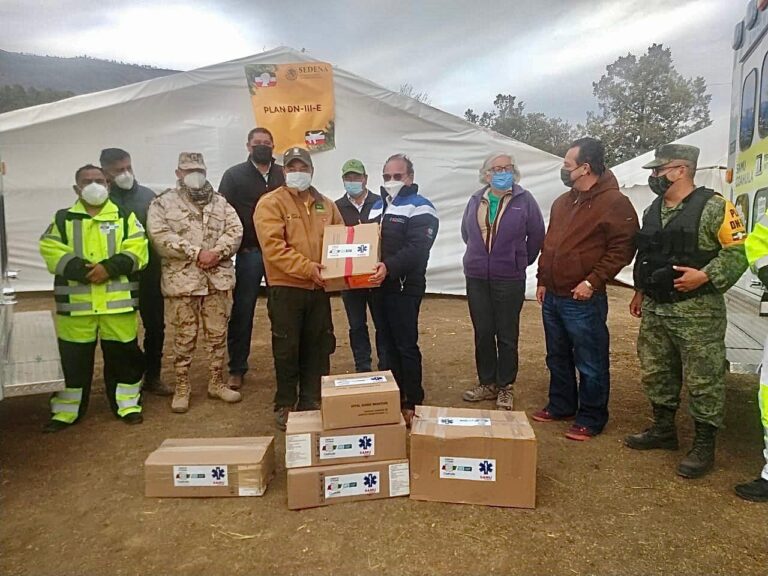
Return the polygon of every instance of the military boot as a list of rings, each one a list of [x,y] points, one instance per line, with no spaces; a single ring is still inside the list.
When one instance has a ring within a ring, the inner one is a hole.
[[[677,450],[679,446],[675,422],[675,410],[663,406],[653,405],[654,418],[654,422],[651,427],[642,432],[625,437],[624,443],[627,447],[638,450],[660,449],[673,450]]]
[[[188,411],[191,393],[191,389],[188,377],[187,375],[181,376],[177,375],[175,390],[171,405],[172,411],[176,413],[185,413]]]
[[[223,378],[223,369],[214,367],[211,370],[208,388],[208,396],[211,398],[218,398],[228,403],[235,403],[241,401],[242,397],[240,392],[231,389],[224,385]]]
[[[692,449],[688,453],[686,457],[681,461],[676,472],[681,476],[687,478],[698,478],[703,476],[713,468],[715,452],[715,438],[717,431],[716,427],[706,423],[695,421],[695,435]]]

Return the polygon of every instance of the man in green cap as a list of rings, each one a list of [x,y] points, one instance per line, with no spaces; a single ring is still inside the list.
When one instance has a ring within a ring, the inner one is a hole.
[[[367,174],[363,163],[356,159],[350,159],[343,164],[341,171],[345,194],[335,202],[347,227],[370,222],[369,216],[372,207],[381,197],[367,188]],[[367,323],[368,309],[372,309],[372,289],[356,289],[341,292],[349,324],[349,336],[356,372],[370,372],[372,368],[372,352]],[[386,369],[386,364],[382,357],[383,348],[377,330],[376,343],[379,370]]]
[[[637,450],[658,449],[676,450],[679,446],[674,416],[680,402],[680,391],[684,379],[690,395],[689,409],[695,423],[695,436],[692,448],[678,466],[677,473],[685,478],[698,478],[710,471],[714,465],[715,435],[724,418],[726,361],[725,354],[726,309],[723,295],[748,268],[744,245],[746,230],[733,204],[712,190],[693,184],[699,149],[693,146],[670,144],[657,148],[654,160],[643,167],[651,170],[648,187],[659,196],[644,212],[642,227],[637,237],[638,252],[634,270],[635,294],[630,304],[630,314],[642,319],[637,343],[642,382],[653,408],[654,424],[643,432],[626,437],[625,445]]]

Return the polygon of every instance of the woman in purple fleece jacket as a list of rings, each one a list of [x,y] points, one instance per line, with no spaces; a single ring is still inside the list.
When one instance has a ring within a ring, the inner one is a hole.
[[[498,408],[509,410],[513,408],[513,386],[518,372],[518,352],[519,318],[525,294],[526,268],[536,260],[546,232],[540,209],[531,193],[519,186],[520,173],[512,155],[500,152],[489,156],[480,170],[480,181],[485,186],[471,196],[463,216],[461,230],[466,247],[463,263],[466,278],[468,303],[475,334],[475,355],[479,384],[463,393],[463,400],[470,402],[495,399]]]

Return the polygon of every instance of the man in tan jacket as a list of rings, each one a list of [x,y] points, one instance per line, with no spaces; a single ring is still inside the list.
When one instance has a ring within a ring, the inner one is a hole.
[[[189,371],[201,323],[205,334],[207,358],[210,368],[208,395],[229,402],[241,401],[241,393],[226,388],[223,379],[223,368],[226,349],[227,326],[230,314],[235,277],[231,256],[236,253],[242,238],[243,228],[235,210],[224,198],[215,192],[206,178],[206,167],[201,153],[182,153],[179,157],[176,188],[165,191],[151,203],[148,213],[148,232],[154,247],[162,259],[161,289],[166,300],[167,317],[174,328],[174,362],[176,385],[172,405],[173,412],[183,413],[188,410],[190,395]]]
[[[319,408],[321,376],[330,373],[330,355],[336,350],[329,296],[323,289],[321,258],[324,226],[344,223],[334,202],[311,186],[313,167],[311,156],[305,149],[294,147],[284,152],[285,185],[263,196],[256,208],[254,222],[263,257],[269,289],[268,310],[272,328],[272,343],[277,384],[274,403],[277,426],[284,430],[290,410],[313,410]]]

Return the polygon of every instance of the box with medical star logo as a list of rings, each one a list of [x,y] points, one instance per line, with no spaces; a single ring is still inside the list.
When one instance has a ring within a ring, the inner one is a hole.
[[[535,435],[524,412],[517,412],[417,406],[412,426],[410,459],[411,473],[411,498],[417,500],[527,508],[535,508],[537,447]]]

